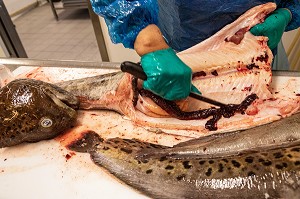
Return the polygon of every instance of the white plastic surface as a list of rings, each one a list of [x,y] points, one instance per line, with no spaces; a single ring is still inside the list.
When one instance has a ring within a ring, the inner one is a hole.
[[[56,199],[60,198],[67,199],[117,199],[121,198],[140,199],[147,197],[139,193],[123,183],[107,172],[93,163],[88,154],[77,153],[73,153],[65,148],[60,142],[55,140],[42,141],[37,143],[28,143],[13,147],[0,149],[0,199],[17,199],[21,198],[40,199]],[[129,121],[125,120],[117,113],[103,111],[96,113],[92,111],[80,118],[81,126],[77,129],[80,133],[88,128],[96,131],[102,135],[108,137],[120,136],[125,132],[130,132],[126,135],[133,137],[143,136],[153,140],[159,140],[160,143],[167,142],[174,140],[174,136],[169,136],[163,133],[152,133],[141,127],[136,127]],[[48,74],[51,78],[51,82],[55,82],[73,79],[110,72],[106,69],[83,69],[45,68],[44,74]],[[295,93],[300,93],[300,77],[295,78],[283,77],[274,77],[272,85],[274,89],[282,91],[280,94],[286,96],[290,95],[295,96]],[[13,74],[18,77],[31,76],[36,68],[32,67],[19,67]],[[6,71],[6,76],[1,77],[4,83],[6,78],[14,79],[6,69],[1,69]],[[290,93],[291,89],[295,92]],[[34,77],[39,79],[39,76]]]
[[[55,140],[48,140],[35,143],[28,143],[12,147],[0,149],[0,199],[17,199],[21,198],[28,199],[114,199],[124,198],[137,199],[147,198],[130,187],[121,182],[104,170],[93,163],[88,154],[78,153],[74,153],[68,150]],[[47,73],[53,77],[57,77],[56,81],[69,80],[109,72],[105,69],[79,69],[47,68]],[[36,67],[20,67],[12,73],[7,68],[3,67],[0,70],[0,81],[2,85],[20,74],[30,73]]]

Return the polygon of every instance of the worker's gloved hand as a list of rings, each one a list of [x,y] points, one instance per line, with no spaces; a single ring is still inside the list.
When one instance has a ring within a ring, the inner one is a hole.
[[[156,51],[146,54],[141,57],[141,64],[143,69],[147,76],[147,80],[143,84],[144,88],[151,91],[156,94],[168,100],[178,100],[186,98],[189,94],[191,90],[194,92],[200,93],[196,87],[191,84],[192,76],[192,70],[178,58],[176,54],[173,49],[169,48],[165,49]]]
[[[253,35],[258,36],[266,36],[269,38],[268,43],[269,48],[272,50],[277,47],[278,44],[284,32],[286,27],[290,21],[292,16],[289,10],[282,8],[278,8],[280,9],[277,9],[267,17],[263,23],[257,25],[250,29],[250,31]]]

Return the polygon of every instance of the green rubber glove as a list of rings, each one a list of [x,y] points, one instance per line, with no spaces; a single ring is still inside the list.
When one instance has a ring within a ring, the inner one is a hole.
[[[178,58],[176,54],[173,49],[169,48],[165,49],[156,51],[146,54],[141,57],[141,64],[143,69],[147,76],[147,80],[143,82],[143,87],[164,98],[168,100],[178,100],[186,98],[189,94],[191,90],[194,92],[199,93],[198,89],[191,84],[192,76],[192,70]]]
[[[284,32],[286,27],[290,21],[292,17],[290,11],[286,9],[282,8],[278,8],[280,9],[277,9],[266,18],[264,22],[253,27],[250,30],[251,33],[256,36],[265,36],[269,38],[268,43],[269,48],[272,50],[277,47],[278,44]]]

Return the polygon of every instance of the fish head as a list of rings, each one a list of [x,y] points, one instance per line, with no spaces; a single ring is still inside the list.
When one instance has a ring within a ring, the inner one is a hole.
[[[43,104],[42,112],[38,112],[39,114],[37,118],[39,120],[36,127],[37,132],[36,135],[40,137],[43,134],[51,134],[60,130],[61,129],[65,129],[65,127],[69,127],[73,124],[76,119],[77,115],[76,109],[78,109],[79,105],[79,101],[75,96],[68,92],[67,92],[56,86],[51,84],[45,84],[40,86],[41,91],[45,97],[43,98],[36,98],[39,100],[43,100],[36,104]]]
[[[6,147],[16,145],[25,142],[35,142],[53,138],[59,134],[70,128],[75,124],[77,116],[76,110],[79,106],[79,102],[77,98],[68,92],[54,85],[41,81],[30,79],[19,79],[11,82],[1,89],[0,96],[1,97],[0,106],[2,110],[0,114],[0,127],[0,147]]]

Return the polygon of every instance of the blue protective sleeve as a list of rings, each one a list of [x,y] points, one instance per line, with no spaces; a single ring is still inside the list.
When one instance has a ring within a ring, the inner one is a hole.
[[[278,8],[287,8],[291,11],[292,15],[292,19],[290,23],[288,25],[286,29],[286,31],[292,30],[297,28],[300,27],[300,0],[283,0],[281,1],[277,1]]]
[[[108,27],[110,37],[113,43],[122,43],[127,48],[133,48],[136,37],[139,32],[148,25],[157,23],[157,15],[158,9],[156,0],[91,0],[92,7],[95,13],[103,17]]]
[[[269,2],[275,2],[279,8],[288,8],[292,13],[292,19],[285,31],[296,29],[300,26],[300,0],[234,0],[225,0],[221,1],[217,0],[91,0],[91,2],[94,12],[103,17],[108,27],[111,40],[115,43],[121,43],[128,48],[132,48],[136,37],[139,32],[149,24],[157,24],[161,30],[168,44],[176,51],[180,51],[190,47],[202,41],[215,33],[227,24],[232,22],[244,12],[254,6]]]

